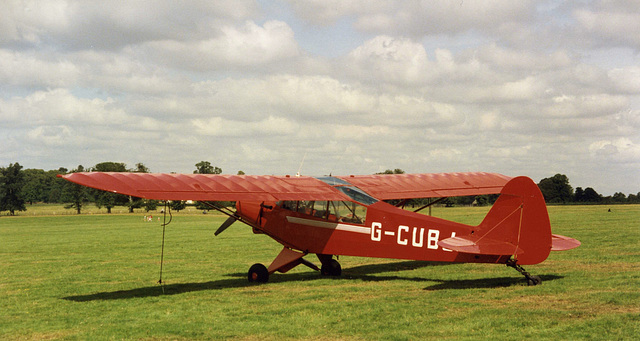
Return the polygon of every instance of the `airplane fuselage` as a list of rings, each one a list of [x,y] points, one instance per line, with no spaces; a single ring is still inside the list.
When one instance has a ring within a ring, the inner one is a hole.
[[[250,222],[255,232],[266,234],[286,247],[306,253],[417,260],[455,262],[476,262],[489,263],[504,262],[506,256],[480,255],[472,255],[453,251],[439,246],[438,241],[445,238],[471,234],[475,227],[404,210],[382,201],[378,201],[368,206],[351,203],[346,205],[359,205],[360,212],[366,212],[366,216],[360,216],[354,220],[350,211],[349,219],[343,219],[329,210],[309,209],[307,201],[288,202],[255,203],[237,202],[237,212],[245,222]],[[321,207],[331,207],[334,202],[321,202]]]

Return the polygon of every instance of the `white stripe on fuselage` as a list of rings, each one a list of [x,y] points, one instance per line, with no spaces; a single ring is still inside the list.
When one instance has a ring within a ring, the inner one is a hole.
[[[359,226],[339,223],[323,221],[307,219],[289,216],[287,216],[287,221],[291,223],[323,228],[344,231],[360,233],[367,234],[371,234],[371,228],[369,227]]]

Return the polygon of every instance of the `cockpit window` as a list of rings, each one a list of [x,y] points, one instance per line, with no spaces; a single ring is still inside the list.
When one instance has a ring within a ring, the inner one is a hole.
[[[329,201],[328,220],[337,222],[341,222],[359,224],[364,224],[366,219],[366,213],[367,209],[366,206],[361,205],[354,202],[336,201]]]
[[[318,179],[332,186],[351,198],[352,200],[356,201],[365,205],[370,205],[378,201],[378,200],[372,197],[368,194],[357,187],[352,185],[346,181],[338,178],[332,177],[318,177]]]
[[[340,222],[356,224],[364,224],[366,220],[367,207],[358,203],[349,201],[281,201],[276,204],[285,209],[303,214],[312,216],[334,222]]]
[[[367,206],[377,202],[378,200],[344,180],[333,177],[319,177],[318,179],[330,185],[349,197],[353,201],[281,201],[276,204],[285,209],[303,214],[321,218],[332,222],[358,224],[363,225],[366,221]]]

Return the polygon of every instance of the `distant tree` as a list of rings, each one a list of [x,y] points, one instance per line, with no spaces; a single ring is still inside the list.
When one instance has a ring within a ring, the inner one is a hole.
[[[571,202],[574,196],[572,187],[570,186],[568,176],[561,174],[557,174],[550,178],[546,178],[542,179],[538,185],[544,197],[546,202],[551,203],[564,203]]]
[[[172,201],[170,205],[170,208],[175,211],[178,212],[186,208],[186,203],[187,202],[178,200],[176,201]]]
[[[132,172],[141,173],[148,173],[150,172],[149,168],[148,168],[142,163],[136,163],[135,167],[132,171]]]
[[[574,195],[574,201],[577,202],[583,202],[584,200],[584,190],[581,188],[583,187],[576,187]]]
[[[216,166],[212,166],[210,162],[206,161],[201,161],[195,165],[197,169],[192,173],[197,174],[222,174],[222,169]],[[200,202],[196,202],[196,208],[202,210],[206,210],[210,208],[207,204]],[[228,206],[231,202],[220,202],[219,205]]]
[[[108,215],[112,212],[112,208],[118,205],[128,205],[132,199],[128,196],[123,195],[110,192],[93,189],[89,190],[95,201],[95,206],[99,208],[106,207]],[[127,164],[115,162],[102,162],[95,165],[91,170],[99,172],[128,172],[126,165]]]
[[[241,170],[240,169],[237,173],[237,175],[245,175],[245,172]]]
[[[66,182],[62,190],[61,197],[64,203],[68,203],[64,207],[68,209],[75,208],[78,215],[80,214],[83,206],[88,201],[89,197],[88,189],[86,187],[70,182]],[[84,166],[80,165],[75,169],[70,172],[85,172]]]
[[[25,182],[22,191],[23,199],[31,205],[35,202],[42,202],[46,201],[46,197],[48,177],[46,171],[39,169],[24,169],[24,178]]]
[[[103,206],[107,209],[107,213],[111,213],[111,209],[117,205],[127,206],[129,213],[133,213],[135,208],[141,208],[144,204],[142,199],[115,193],[93,190],[96,201],[96,206],[100,208]],[[137,163],[134,169],[127,169],[126,164],[115,162],[103,162],[96,165],[92,168],[93,171],[106,172],[137,172],[146,173],[150,170],[142,163]]]
[[[62,193],[64,186],[69,182],[61,178],[57,177],[58,174],[65,174],[68,172],[65,168],[61,168],[57,170],[52,170],[47,172],[49,179],[50,186],[47,191],[47,195],[45,201],[49,203],[63,203],[62,197]]]
[[[405,171],[401,169],[397,169],[391,170],[392,169],[388,169],[383,172],[377,173],[375,174],[404,174],[405,172]]]
[[[451,203],[456,206],[469,206],[476,202],[476,196],[460,196],[458,197],[453,197],[449,198],[450,203]]]
[[[475,197],[475,201],[476,205],[481,206],[491,205],[495,203],[499,196],[499,194],[490,194],[486,195],[479,195]]]
[[[584,190],[583,197],[582,195],[583,202],[590,202],[594,203],[601,202],[602,200],[602,196],[596,192],[593,188],[589,187],[588,187]]]
[[[136,198],[129,196],[129,200],[127,205],[129,210],[129,213],[133,213],[133,208],[139,208],[144,207],[147,212],[151,210],[155,210],[157,206],[157,202],[152,200],[145,200],[140,198]],[[149,173],[149,169],[142,163],[136,163],[135,168],[129,171],[137,173]]]
[[[620,192],[617,192],[613,194],[612,198],[612,202],[617,203],[625,203],[627,200],[626,196],[624,193]]]
[[[103,162],[96,164],[91,170],[91,171],[102,172],[127,172],[126,164],[122,163],[114,162]]]
[[[142,208],[143,206],[146,212],[147,212],[156,210],[159,202],[156,200],[143,200],[143,203]]]
[[[92,192],[95,206],[99,209],[106,208],[108,214],[112,213],[112,208],[116,206],[117,202],[116,201],[118,194],[113,193],[104,191],[96,190],[91,189]]]
[[[25,201],[32,205],[35,202],[43,202],[47,203],[54,202],[60,202],[60,195],[64,180],[57,178],[57,174],[61,174],[59,170],[55,170],[45,171],[41,169],[23,169],[25,183],[22,189],[22,195]]]
[[[24,176],[22,169],[23,167],[16,162],[15,164],[11,164],[7,167],[0,168],[0,211],[8,211],[11,216],[15,215],[15,211],[26,211],[25,202],[22,195],[23,187],[25,183]]]
[[[206,161],[202,161],[196,164],[195,163],[196,170],[192,173],[197,174],[219,174],[223,173],[221,168],[212,166],[210,162]]]

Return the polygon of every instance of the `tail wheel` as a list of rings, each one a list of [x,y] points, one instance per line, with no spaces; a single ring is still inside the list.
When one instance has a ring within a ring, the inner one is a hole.
[[[528,285],[531,286],[539,285],[542,281],[540,277],[535,275],[531,276],[529,277],[531,278],[527,278],[528,282]]]
[[[338,261],[334,259],[332,259],[327,263],[322,265],[321,270],[321,274],[324,276],[340,276],[341,274],[341,267]]]
[[[251,266],[248,272],[248,281],[250,282],[265,283],[268,281],[269,275],[268,269],[262,264],[257,263]]]

